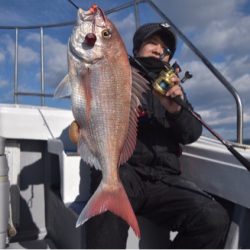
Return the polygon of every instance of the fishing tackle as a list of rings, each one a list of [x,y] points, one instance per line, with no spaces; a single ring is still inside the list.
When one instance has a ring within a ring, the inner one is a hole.
[[[181,80],[181,83],[183,83],[187,80],[192,78],[192,74],[188,71],[186,71],[184,76]]]
[[[143,72],[148,78],[150,80],[151,86],[151,87],[159,93],[163,95],[165,95],[169,88],[170,88],[174,85],[171,81],[171,78],[175,75],[175,71],[174,68],[167,64],[156,79],[154,79],[148,70],[135,58],[130,56],[129,58],[140,67]],[[178,96],[171,98],[179,105],[186,110],[195,118],[214,136],[231,152],[248,171],[250,171],[250,162],[235,149],[231,143],[225,140],[214,131],[207,125],[205,121],[203,121],[201,117],[195,113],[189,105],[183,100]],[[184,77],[181,81],[182,82],[183,82],[192,77],[192,73],[191,75],[187,70]]]
[[[174,65],[173,63],[172,67],[174,70],[177,76],[178,76],[178,73],[182,72],[182,70],[180,66],[177,62],[174,62]],[[191,79],[193,76],[189,71],[186,71],[183,78],[182,78],[180,82],[183,83],[187,80]]]
[[[83,44],[83,45],[87,45],[91,47],[93,47],[96,41],[96,39],[97,39],[95,34],[94,33],[95,30],[94,29],[95,25],[93,25],[93,31],[92,33],[88,33],[85,37]],[[91,8],[89,10],[90,13],[94,14],[99,10],[103,18],[104,22],[106,22],[106,18],[102,10],[95,4],[93,4]],[[81,8],[77,6],[72,0],[68,0],[76,9],[80,9]],[[94,21],[95,23],[95,20]]]
[[[167,94],[166,93],[174,84],[171,80],[176,74],[174,68],[169,65],[170,64],[165,64],[164,67],[163,71],[162,69],[159,75],[154,81],[152,85],[153,88],[158,92],[163,95]]]
[[[84,44],[88,45],[89,46],[93,47],[96,41],[96,39],[97,39],[95,34],[93,33],[88,33],[85,37]]]

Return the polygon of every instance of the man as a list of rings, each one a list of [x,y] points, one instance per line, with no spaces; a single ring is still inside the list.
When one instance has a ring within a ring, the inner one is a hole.
[[[202,128],[199,122],[191,115],[174,101],[173,97],[178,96],[190,106],[180,85],[180,79],[176,75],[171,79],[174,84],[163,96],[155,91],[149,91],[146,96],[146,100],[140,108],[141,112],[138,125],[138,138],[136,148],[131,158],[125,165],[120,167],[120,176],[134,210],[137,215],[143,216],[160,226],[173,231],[179,231],[170,248],[222,248],[229,222],[228,216],[223,207],[208,194],[204,192],[193,183],[182,177],[179,160],[181,153],[180,144],[187,144],[196,141],[201,134]],[[176,47],[176,38],[171,28],[166,24],[153,23],[141,26],[136,32],[133,39],[135,61],[131,61],[132,66],[140,70],[145,79],[149,75],[142,71],[142,67],[148,70],[151,77],[156,78],[164,67],[173,57]],[[128,225],[121,219],[109,212],[92,218],[86,222],[86,238],[87,248],[126,248]],[[93,190],[97,187],[102,175],[97,171],[92,172],[92,185]]]

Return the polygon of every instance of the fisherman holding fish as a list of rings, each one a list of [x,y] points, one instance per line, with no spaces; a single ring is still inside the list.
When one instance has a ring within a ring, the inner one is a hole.
[[[200,123],[171,99],[176,96],[180,96],[190,105],[180,85],[180,79],[176,76],[172,80],[175,84],[164,96],[151,91],[147,91],[146,102],[141,105],[141,114],[138,125],[138,136],[136,148],[132,156],[127,163],[120,167],[120,177],[136,215],[143,216],[157,225],[172,231],[178,231],[177,236],[169,247],[174,248],[222,248],[229,224],[229,219],[226,210],[208,194],[203,191],[193,183],[182,177],[179,159],[181,152],[181,144],[185,145],[196,141],[202,133],[202,127]],[[141,26],[136,32],[133,39],[133,52],[136,59],[156,78],[164,67],[164,63],[169,63],[176,50],[176,36],[168,24],[151,23]],[[128,226],[123,220],[109,212],[97,216],[86,222],[86,239],[88,248],[126,248]],[[99,174],[93,174],[93,182],[98,183]],[[141,69],[133,60],[131,66]]]
[[[107,18],[100,8],[94,5],[87,12],[79,9],[77,23],[70,38],[68,48],[68,56],[69,72],[57,89],[56,96],[72,95],[72,108],[75,119],[70,129],[72,138],[78,145],[78,150],[83,160],[96,168],[92,168],[91,181],[92,195],[78,218],[77,227],[85,222],[86,242],[86,248],[112,249],[126,248],[129,225],[133,228],[136,235],[140,237],[140,229],[135,215],[143,216],[161,227],[178,233],[169,248],[222,248],[229,224],[229,220],[227,212],[216,200],[193,183],[182,176],[179,158],[181,154],[181,146],[194,142],[199,138],[202,132],[202,126],[192,115],[175,102],[173,98],[179,98],[192,108],[180,84],[177,72],[171,79],[172,85],[164,95],[150,89],[151,84],[149,78],[157,79],[160,73],[169,63],[175,53],[177,41],[174,32],[168,24],[152,23],[143,25],[134,33],[133,46],[134,59],[129,62],[125,47],[119,34],[112,22]]]

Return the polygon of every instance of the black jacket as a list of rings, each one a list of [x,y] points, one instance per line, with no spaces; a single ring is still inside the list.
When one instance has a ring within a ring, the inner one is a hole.
[[[138,128],[138,136],[136,148],[131,158],[129,159],[128,164],[133,166],[139,174],[148,179],[161,179],[168,175],[179,175],[181,172],[179,158],[181,154],[181,144],[185,145],[196,141],[200,136],[202,132],[202,126],[189,112],[183,109],[177,114],[171,114],[166,111],[152,91],[148,91],[146,95],[146,101],[142,106],[144,112],[139,119]],[[185,101],[191,106],[187,100]]]

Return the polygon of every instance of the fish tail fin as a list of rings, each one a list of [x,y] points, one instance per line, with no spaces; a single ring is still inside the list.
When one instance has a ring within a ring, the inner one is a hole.
[[[131,226],[137,237],[140,237],[140,231],[137,219],[132,208],[126,193],[121,183],[118,188],[114,192],[114,190],[110,191],[108,188],[104,188],[104,185],[101,183],[98,188],[94,194],[88,202],[82,211],[77,221],[76,226],[77,227],[81,225],[91,218],[104,212],[109,211],[120,217],[124,220]]]

